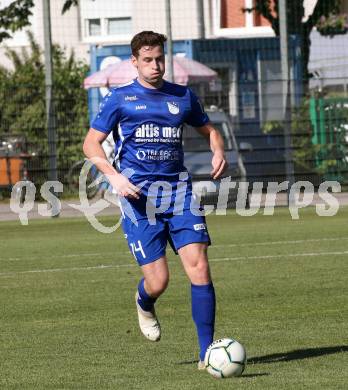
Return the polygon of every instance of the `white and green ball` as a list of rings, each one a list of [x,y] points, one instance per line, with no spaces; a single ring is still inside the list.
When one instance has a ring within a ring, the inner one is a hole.
[[[204,362],[207,370],[210,374],[217,378],[225,378],[242,375],[246,365],[246,351],[242,344],[235,340],[229,338],[225,338],[214,341],[207,349]]]

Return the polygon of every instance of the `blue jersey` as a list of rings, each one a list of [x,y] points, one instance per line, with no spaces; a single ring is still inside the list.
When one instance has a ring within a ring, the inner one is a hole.
[[[92,128],[107,134],[112,132],[116,141],[116,155],[120,171],[130,168],[135,171],[130,180],[136,185],[144,180],[153,181],[158,180],[177,181],[179,172],[185,172],[182,144],[183,123],[196,127],[204,126],[209,120],[197,97],[188,87],[175,84],[164,81],[162,87],[158,89],[152,89],[142,86],[137,80],[133,80],[131,83],[112,89],[106,96],[101,104],[99,112],[91,124]]]

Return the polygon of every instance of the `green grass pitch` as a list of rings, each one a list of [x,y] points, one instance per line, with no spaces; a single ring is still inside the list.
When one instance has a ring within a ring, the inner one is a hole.
[[[162,340],[158,343],[147,342],[142,336],[138,328],[133,295],[141,273],[129,253],[121,229],[110,235],[98,233],[83,219],[58,219],[30,221],[28,226],[22,226],[17,222],[0,222],[0,344],[0,389],[190,389],[346,389],[348,381],[347,368],[348,334],[347,318],[348,208],[341,208],[335,217],[318,217],[313,208],[301,210],[301,219],[292,221],[286,208],[276,210],[275,216],[241,217],[232,212],[226,216],[208,216],[209,229],[214,245],[208,250],[217,298],[216,337],[234,337],[246,346],[248,363],[243,377],[219,380],[195,369],[198,353],[195,331],[190,312],[190,286],[177,257],[168,250],[171,279],[168,289],[158,302],[157,310],[162,326]],[[102,221],[110,225],[115,221],[106,216]]]

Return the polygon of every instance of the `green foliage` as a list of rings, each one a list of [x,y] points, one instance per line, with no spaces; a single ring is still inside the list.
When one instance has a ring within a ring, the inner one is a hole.
[[[72,6],[77,6],[78,4],[78,0],[66,0],[63,6],[62,13],[63,14],[69,10]]]
[[[300,36],[302,40],[302,54],[303,74],[306,79],[309,77],[307,67],[309,59],[309,55],[310,41],[309,37],[313,27],[317,25],[322,16],[328,17],[331,14],[335,14],[339,13],[341,2],[341,0],[318,0],[314,8],[313,12],[306,21],[303,21],[304,13],[304,0],[292,0],[287,2],[287,16],[288,34]],[[279,17],[278,0],[255,0],[252,8],[245,9],[246,12],[256,11],[259,14],[265,17],[270,23],[276,35],[279,35]]]
[[[15,0],[11,4],[0,11],[0,42],[5,39],[12,38],[10,32],[14,32],[23,28],[30,25],[29,18],[32,14],[32,9],[34,5],[34,0]],[[63,5],[62,14],[66,12],[73,6],[78,6],[78,0],[66,0]]]
[[[24,27],[29,25],[29,16],[32,15],[31,9],[34,5],[34,0],[18,0],[13,2],[8,6],[0,10],[0,42],[4,39],[12,37],[8,31],[14,32]]]
[[[313,145],[311,139],[312,139],[313,131],[310,119],[309,103],[309,99],[304,99],[301,105],[293,111],[291,121],[291,128],[293,159],[295,166],[295,173],[297,174],[320,173],[315,166],[315,157],[318,152],[317,147]],[[284,135],[284,125],[282,121],[269,121],[263,124],[262,128],[263,134],[269,134],[273,136],[277,135],[280,136]]]
[[[347,143],[346,139],[348,119],[348,110],[347,106],[348,98],[341,98],[337,97],[326,97],[315,100],[315,129],[318,136],[314,138],[317,143],[316,166],[324,175],[325,180],[337,180],[346,182],[347,178],[348,164],[346,158],[348,154]]]
[[[343,99],[326,99],[323,109],[323,118],[317,118],[318,123],[322,119],[323,132],[326,141],[318,140],[314,140],[315,129],[312,122],[317,120],[311,117],[310,99],[306,96],[303,100],[301,105],[293,110],[291,120],[291,134],[293,155],[293,159],[295,166],[295,173],[300,176],[307,175],[315,175],[326,180],[333,180],[346,181],[347,164],[346,157],[348,153],[345,139],[346,131],[345,127],[348,122],[348,109],[342,103]],[[284,126],[282,121],[268,121],[263,125],[262,130],[264,134],[269,134],[273,136],[284,134]]]
[[[295,165],[295,172],[313,173],[320,174],[320,172],[315,165],[315,157],[318,151],[317,146],[313,145],[312,140],[313,130],[310,118],[309,100],[308,98],[304,98],[301,105],[295,109],[292,115],[291,130],[292,137],[293,157]]]
[[[310,31],[320,20],[322,16],[328,16],[332,13],[337,14],[341,4],[341,0],[334,0],[330,1],[324,0],[318,0],[312,13],[306,21],[303,21],[304,13],[304,0],[293,0],[287,2],[287,16],[288,30],[289,34],[301,34],[306,31]],[[254,10],[259,14],[265,17],[270,23],[276,34],[279,35],[279,20],[278,16],[279,12],[279,4],[278,0],[255,0],[253,8],[245,9],[248,13]]]
[[[269,121],[263,124],[262,129],[262,131],[264,134],[283,133],[283,124],[281,121],[277,121],[273,120],[274,121]]]
[[[332,37],[333,36],[337,34],[345,34],[348,30],[348,15],[346,14],[342,14],[338,15],[334,14],[330,14],[329,16],[322,16],[320,19],[318,25],[317,23],[317,28],[321,35],[328,35]]]
[[[29,142],[30,151],[35,151],[38,156],[36,161],[31,162],[33,170],[37,171],[35,179],[39,181],[46,178],[47,150],[46,110],[45,105],[45,83],[44,66],[42,58],[42,50],[34,40],[32,35],[28,33],[30,41],[30,51],[24,50],[20,56],[13,50],[7,48],[7,55],[12,61],[15,70],[0,69],[0,134],[25,134]],[[81,86],[88,69],[87,65],[75,60],[73,53],[67,58],[63,49],[54,45],[53,50],[53,92],[56,134],[57,138],[58,169],[62,179],[64,174],[70,165],[82,157],[82,147],[81,143],[88,126],[88,112],[86,92]]]

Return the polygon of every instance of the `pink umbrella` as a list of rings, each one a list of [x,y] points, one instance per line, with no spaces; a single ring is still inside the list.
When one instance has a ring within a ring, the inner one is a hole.
[[[98,71],[84,79],[84,88],[103,87],[116,86],[128,82],[137,77],[137,72],[134,66],[132,65],[131,60],[125,60],[118,63],[107,66],[105,69]],[[208,82],[217,79],[217,73],[208,67],[194,60],[185,57],[177,56],[173,56],[174,77],[174,81],[179,84],[186,85],[189,83],[202,82]]]

